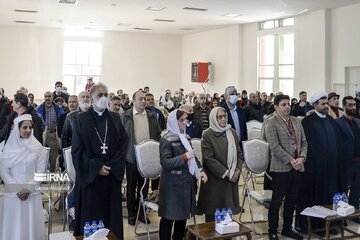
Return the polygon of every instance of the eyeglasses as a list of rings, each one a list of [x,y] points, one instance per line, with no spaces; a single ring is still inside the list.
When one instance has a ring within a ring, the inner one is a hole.
[[[224,115],[219,115],[218,114],[217,119],[219,119],[219,120],[223,118],[226,119],[227,119],[227,115],[226,114]]]
[[[108,93],[98,93],[97,96],[99,98],[104,97],[102,96],[108,97]]]

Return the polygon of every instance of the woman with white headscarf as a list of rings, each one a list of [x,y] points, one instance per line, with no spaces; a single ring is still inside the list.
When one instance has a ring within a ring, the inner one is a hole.
[[[46,164],[45,158],[46,154],[41,144],[36,139],[33,134],[33,124],[31,115],[25,114],[14,119],[14,127],[4,148],[0,155],[0,174],[9,192],[4,194],[4,210],[1,217],[3,218],[3,232],[0,231],[0,239],[25,240],[45,240],[45,230],[42,205],[40,192],[35,191],[34,172],[44,172]]]
[[[199,210],[205,214],[205,222],[214,221],[214,214],[217,208],[231,208],[234,215],[240,213],[241,208],[239,202],[238,182],[243,161],[243,155],[238,143],[239,141],[238,137],[235,131],[228,122],[228,117],[225,109],[221,107],[214,107],[210,113],[209,122],[210,120],[210,128],[203,132],[203,136],[201,144],[203,161],[203,166],[208,176],[208,184],[201,184],[198,204]]]
[[[160,158],[162,169],[160,180],[159,195],[159,216],[161,216],[159,234],[160,240],[179,240],[183,239],[185,230],[186,220],[195,214],[195,208],[196,204],[195,193],[196,195],[193,177],[200,178],[205,182],[207,181],[207,176],[202,170],[200,164],[197,160],[194,152],[188,140],[190,137],[185,134],[187,119],[187,114],[180,110],[174,110],[169,115],[167,123],[167,127],[160,141]],[[173,236],[171,234],[174,223],[174,227]]]

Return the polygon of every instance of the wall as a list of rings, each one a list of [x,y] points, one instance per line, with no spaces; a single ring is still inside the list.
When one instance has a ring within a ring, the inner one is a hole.
[[[179,89],[181,80],[181,37],[169,35],[143,34],[115,32],[105,32],[103,38],[103,61],[101,81],[108,85],[111,92],[121,88],[131,94],[136,90],[149,84],[153,93],[157,96],[167,88]],[[35,93],[35,98],[41,99],[45,91],[54,89],[54,82],[62,80],[63,52],[64,33],[62,29],[41,28],[33,27],[12,27],[0,26],[0,68],[1,74],[0,87],[4,88],[10,98],[20,86],[24,86],[31,92]]]
[[[213,79],[206,84],[204,86],[206,92],[215,93],[213,92],[223,93],[227,85],[233,85],[239,87],[241,83],[241,75],[242,55],[241,51],[242,33],[242,25],[236,25],[223,28],[194,34],[184,35],[182,38],[182,60],[181,85],[185,90],[186,93],[193,89],[197,92],[203,92],[202,85],[200,84],[191,82],[191,62],[211,62],[214,68]]]
[[[53,90],[55,81],[62,80],[62,65],[63,43],[63,31],[57,29],[26,27],[8,27],[0,26],[0,70],[1,74],[0,87],[5,88],[5,94],[11,97],[20,86],[25,86],[29,91],[34,93],[36,97],[41,97],[46,90]]]
[[[360,66],[360,50],[359,46],[360,40],[360,32],[357,25],[360,21],[360,4],[357,4],[332,10],[331,19],[331,51],[332,55],[331,62],[331,83],[345,83],[345,67],[352,66]],[[359,83],[360,85],[360,78]]]

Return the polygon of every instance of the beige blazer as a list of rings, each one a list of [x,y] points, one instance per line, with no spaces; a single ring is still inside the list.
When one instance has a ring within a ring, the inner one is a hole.
[[[276,111],[273,116],[274,117],[269,118],[264,126],[265,126],[265,133],[267,141],[269,144],[271,156],[270,172],[289,172],[292,168],[290,161],[293,159],[293,154],[296,148],[293,146],[291,136],[286,124]],[[296,134],[297,144],[297,149],[299,157],[303,157],[305,160],[307,153],[307,143],[303,128],[301,124],[301,120],[297,119],[296,117],[290,116],[290,119],[294,128]]]

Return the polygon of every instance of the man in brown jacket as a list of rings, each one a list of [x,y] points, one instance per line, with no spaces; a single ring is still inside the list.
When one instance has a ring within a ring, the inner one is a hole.
[[[270,171],[272,175],[272,179],[273,193],[268,215],[269,217],[269,239],[274,240],[278,239],[277,232],[279,217],[279,210],[285,196],[283,219],[283,228],[281,234],[294,239],[303,239],[301,235],[292,230],[292,225],[293,213],[296,205],[297,193],[299,191],[301,176],[300,172],[304,171],[304,163],[307,152],[307,144],[304,132],[300,120],[290,115],[290,98],[286,95],[277,95],[274,100],[275,113],[267,122],[265,126],[265,134],[270,147],[271,159]]]

